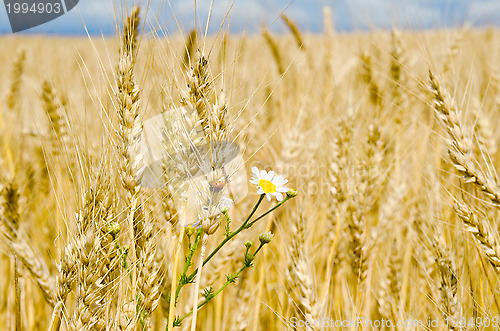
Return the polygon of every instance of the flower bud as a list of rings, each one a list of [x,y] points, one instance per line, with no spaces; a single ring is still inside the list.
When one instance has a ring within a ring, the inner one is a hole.
[[[196,229],[190,224],[185,226],[185,233],[188,237],[192,235],[196,232]]]
[[[287,197],[292,198],[296,197],[297,195],[297,191],[292,188],[291,187],[287,193]]]
[[[260,234],[259,239],[261,243],[261,244],[265,244],[270,243],[274,235],[270,232],[267,233],[264,233]]]
[[[114,238],[117,236],[121,229],[121,227],[119,223],[117,222],[113,222],[109,224],[108,229],[109,234]]]

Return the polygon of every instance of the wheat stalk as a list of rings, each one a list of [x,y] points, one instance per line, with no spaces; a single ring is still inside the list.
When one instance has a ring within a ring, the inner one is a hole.
[[[118,147],[120,158],[120,173],[123,187],[127,192],[127,218],[129,227],[130,243],[132,293],[130,302],[136,302],[137,281],[138,281],[136,244],[139,234],[135,231],[143,227],[144,218],[139,200],[141,190],[136,180],[136,175],[142,167],[142,158],[138,151],[138,141],[142,131],[142,126],[139,121],[140,101],[140,88],[135,80],[134,69],[137,57],[138,47],[138,39],[140,20],[140,7],[134,7],[124,26],[120,46],[119,61],[116,73],[117,92],[116,96],[119,127],[118,134]],[[130,319],[126,317],[128,321],[125,326],[121,323],[122,328],[127,328],[137,322],[137,318]],[[125,311],[124,316],[129,315]]]
[[[306,50],[303,37],[298,26],[287,16],[284,14],[282,14],[281,17],[284,22],[291,32],[296,42],[299,49]]]
[[[452,330],[462,329],[457,326],[459,320],[462,315],[462,311],[457,293],[458,281],[454,268],[444,244],[444,238],[438,233],[433,241],[433,245],[436,256],[436,264],[438,268],[441,280],[441,283],[439,289],[440,290],[443,307],[443,316],[447,322],[447,326]]]
[[[278,72],[278,73],[281,77],[284,74],[285,70],[280,51],[279,47],[276,42],[275,40],[267,30],[265,30],[262,34],[270,50],[277,66]]]
[[[12,182],[3,188],[1,193],[3,198],[2,207],[2,213],[0,219],[5,236],[8,241],[13,252],[15,260],[20,260],[32,276],[41,290],[44,297],[50,305],[54,306],[52,288],[52,284],[48,270],[44,263],[34,252],[25,239],[19,235],[19,226],[20,222],[19,207],[19,193],[16,185]],[[19,310],[16,318],[20,324],[20,311]],[[13,270],[16,274],[19,271]],[[15,292],[19,292],[18,287]]]
[[[9,91],[7,97],[7,106],[10,110],[14,110],[19,103],[20,99],[19,95],[21,82],[22,82],[21,77],[24,71],[25,60],[26,58],[26,53],[24,49],[20,49],[18,53],[14,62],[12,70],[12,79]]]
[[[47,80],[42,83],[42,90],[41,97],[44,109],[47,116],[49,120],[51,131],[56,141],[63,141],[67,133],[67,127],[63,113],[64,109],[64,101],[59,98],[58,97],[51,83]]]
[[[484,252],[489,261],[496,269],[500,269],[500,247],[494,233],[484,221],[478,219],[474,212],[462,201],[457,201],[454,207],[455,212],[465,225],[465,229],[473,235],[482,251]]]
[[[373,69],[372,58],[367,52],[361,54],[360,58],[362,66],[362,70],[361,74],[362,78],[369,87],[370,99],[371,103],[376,106],[380,106],[382,101],[382,93],[380,88],[375,80]]]
[[[466,183],[471,183],[478,187],[491,202],[495,207],[500,208],[500,190],[496,179],[484,173],[481,169],[476,166],[477,163],[471,153],[470,146],[470,139],[467,139],[463,131],[462,125],[459,119],[455,104],[448,93],[442,89],[436,77],[429,70],[430,83],[431,91],[433,95],[433,105],[438,117],[444,124],[450,138],[448,145],[448,153],[453,164],[457,170],[463,177]]]
[[[196,29],[192,29],[194,30],[191,30],[186,39],[185,43],[183,59],[183,65],[187,70],[194,62],[194,54],[196,49],[197,41],[197,33]]]
[[[305,218],[301,215],[295,215],[293,224],[290,232],[295,234],[290,246],[290,255],[286,272],[287,286],[292,293],[293,304],[297,306],[298,311],[303,315],[312,327],[308,325],[306,326],[308,330],[314,329],[315,320],[320,316],[321,310],[320,304],[316,300],[317,296],[312,272],[309,263],[307,250],[305,252],[305,228],[304,230]]]

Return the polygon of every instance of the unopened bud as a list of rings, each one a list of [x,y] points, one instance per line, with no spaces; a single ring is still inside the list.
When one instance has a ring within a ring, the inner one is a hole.
[[[297,191],[292,188],[291,187],[287,193],[287,195],[289,198],[293,198],[297,196]]]
[[[261,243],[261,244],[265,244],[270,243],[274,235],[270,232],[267,233],[264,233],[260,234],[259,239]]]
[[[108,231],[114,239],[117,236],[121,229],[121,227],[119,223],[117,222],[111,222],[108,227]]]
[[[192,235],[196,232],[196,229],[191,225],[187,225],[185,228],[185,233],[188,237]]]

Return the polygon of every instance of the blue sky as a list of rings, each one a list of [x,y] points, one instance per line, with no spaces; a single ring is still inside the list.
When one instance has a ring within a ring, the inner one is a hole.
[[[333,21],[337,30],[345,31],[367,29],[396,27],[413,29],[462,26],[465,22],[478,26],[493,24],[500,25],[500,0],[294,0],[234,0],[215,0],[211,18],[210,32],[217,31],[226,16],[229,6],[232,5],[230,17],[224,22],[231,32],[257,31],[264,25],[270,25],[280,13],[284,11],[306,31],[316,32],[321,30],[323,25],[322,7],[329,6],[332,10]],[[118,0],[80,0],[79,4],[70,12],[52,21],[29,30],[24,33],[38,33],[58,35],[85,35],[84,22],[90,34],[94,35],[115,33],[117,13],[121,13],[125,3]],[[151,8],[147,16],[146,30],[156,29],[161,34],[178,32],[180,28],[184,32],[194,27],[195,0],[174,0],[166,1],[150,0]],[[210,6],[210,0],[197,0],[197,11],[200,25],[206,22]],[[11,33],[5,7],[0,6],[0,34]],[[279,20],[272,25],[272,30],[278,32],[287,30]],[[143,5],[149,2],[142,1]]]

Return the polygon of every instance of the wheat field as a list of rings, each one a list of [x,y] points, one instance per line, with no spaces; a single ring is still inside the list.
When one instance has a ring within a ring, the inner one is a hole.
[[[0,58],[0,330],[268,330],[498,330],[500,323],[500,257],[499,234],[500,182],[497,175],[500,108],[500,32],[495,29],[401,30],[343,33],[335,32],[327,19],[322,34],[305,34],[287,16],[280,17],[290,29],[288,34],[261,33],[236,35],[223,32],[205,37],[202,30],[168,35],[143,33],[143,9],[134,8],[122,22],[116,38],[78,38],[2,35]],[[172,131],[161,138],[176,155],[159,167],[164,185],[148,187],[141,176],[146,166],[139,144],[148,120],[160,116]],[[200,199],[191,198],[186,183],[201,166],[198,155],[200,145],[209,146],[210,156],[221,142],[237,147],[244,161],[239,170],[248,176],[241,184],[214,165],[213,155],[200,185]],[[248,189],[227,206],[221,191]]]

